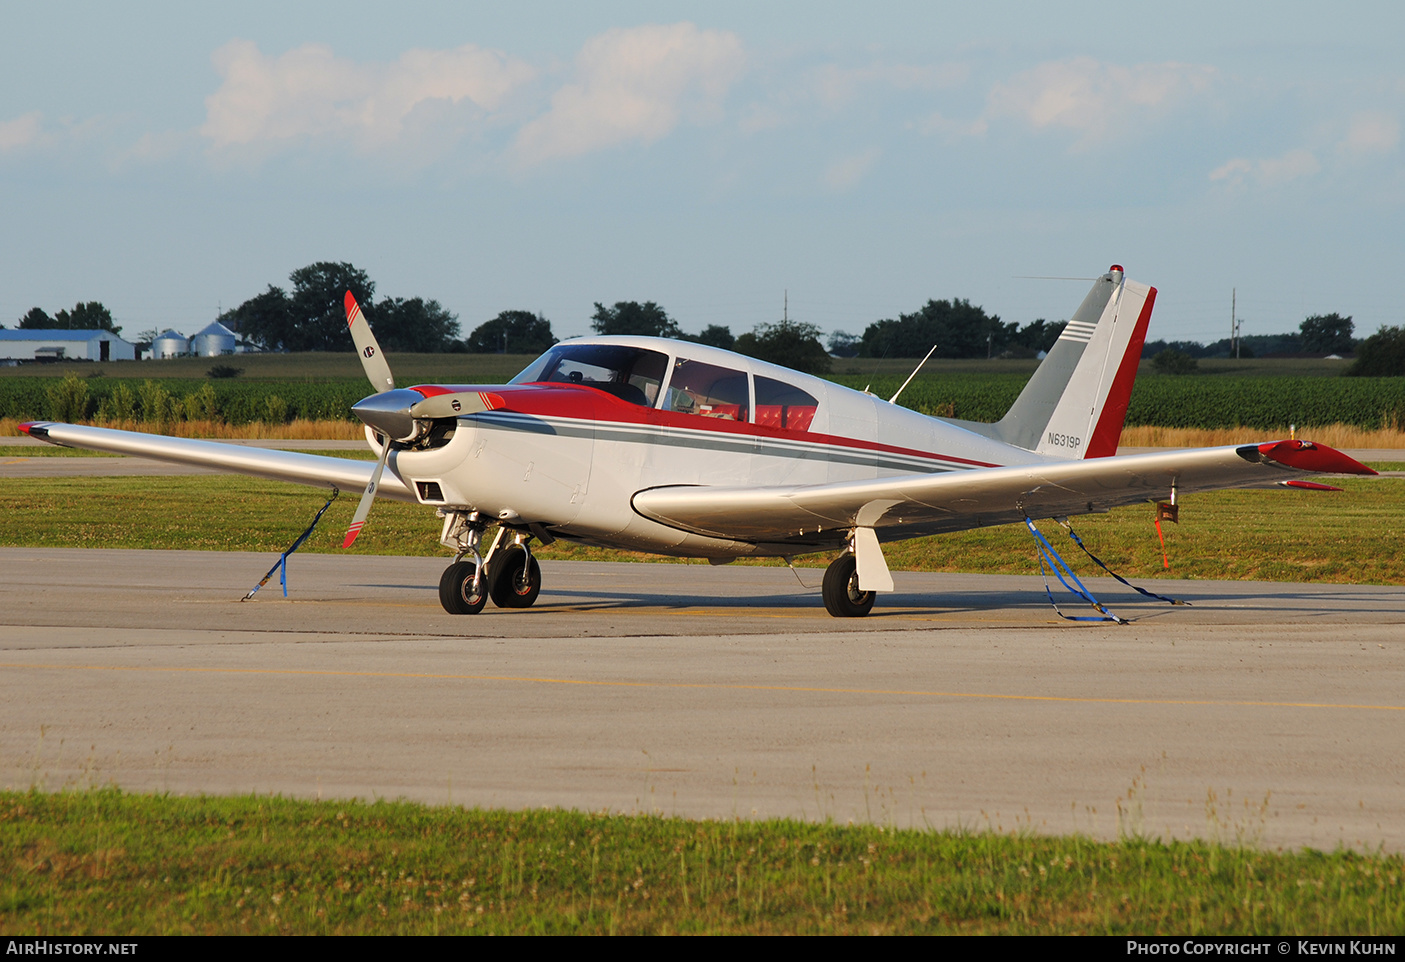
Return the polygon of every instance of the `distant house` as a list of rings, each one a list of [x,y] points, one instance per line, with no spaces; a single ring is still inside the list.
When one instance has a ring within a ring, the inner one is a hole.
[[[19,329],[15,330],[0,330],[0,362],[71,360],[86,360],[99,361],[132,360],[136,358],[135,346],[110,332],[102,330],[36,329]]]

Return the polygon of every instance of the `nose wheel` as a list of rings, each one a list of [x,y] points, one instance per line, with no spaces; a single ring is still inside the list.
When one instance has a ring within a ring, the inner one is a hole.
[[[457,560],[442,573],[439,588],[440,605],[450,614],[476,614],[481,612],[489,598],[500,608],[528,608],[538,599],[542,582],[540,566],[528,547],[529,537],[500,528],[484,558],[478,552],[484,527],[477,519],[448,516],[441,543],[459,549],[459,558],[470,552],[474,560]]]
[[[450,565],[442,574],[439,587],[439,595],[442,607],[450,614],[477,614],[483,609],[488,598],[486,578],[475,580],[478,566],[473,562],[461,561]]]
[[[490,595],[495,605],[501,608],[528,608],[537,600],[541,587],[541,571],[538,563],[523,544],[513,544],[504,549],[493,561],[488,572],[491,584]]]

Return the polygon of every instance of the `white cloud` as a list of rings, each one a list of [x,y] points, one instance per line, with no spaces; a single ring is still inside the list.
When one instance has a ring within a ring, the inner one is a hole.
[[[1396,147],[1400,137],[1400,124],[1396,118],[1388,114],[1376,112],[1361,112],[1352,117],[1346,137],[1339,143],[1339,150],[1345,154],[1359,156],[1388,153]]]
[[[1215,181],[1226,181],[1231,184],[1238,184],[1247,179],[1252,179],[1266,186],[1276,186],[1318,173],[1322,168],[1313,152],[1303,148],[1294,148],[1277,157],[1254,160],[1246,158],[1234,158],[1210,173],[1209,178]]]
[[[1036,128],[1061,128],[1081,133],[1080,146],[1087,146],[1138,122],[1144,114],[1162,112],[1186,100],[1208,92],[1217,75],[1214,67],[1172,62],[1126,66],[1099,62],[1087,56],[1068,60],[1048,62],[1017,74],[1005,83],[994,86],[988,98],[988,112],[993,116],[1017,116]]]
[[[723,98],[746,66],[740,39],[732,33],[699,29],[690,23],[610,30],[586,42],[576,59],[574,81],[560,88],[553,96],[549,111],[520,130],[515,145],[516,156],[526,164],[579,155],[628,142],[652,143],[671,132],[685,117],[698,123],[718,119]]]
[[[988,132],[988,121],[982,117],[971,121],[963,121],[949,118],[938,112],[934,112],[923,119],[909,123],[908,128],[927,135],[943,135],[948,142],[966,138],[981,138]]]
[[[825,65],[812,72],[810,83],[814,96],[826,107],[836,109],[847,105],[859,97],[862,88],[876,85],[898,90],[924,90],[947,89],[960,86],[969,76],[969,66],[960,63],[924,65],[874,63],[860,68],[847,68],[832,64]]]
[[[36,111],[22,115],[10,121],[0,122],[0,153],[15,150],[35,144],[40,140],[42,133],[42,114]]]
[[[881,149],[874,147],[857,154],[842,158],[829,166],[823,176],[823,183],[829,190],[838,192],[845,191],[856,185],[869,172],[881,155]]]
[[[361,63],[336,57],[329,47],[306,44],[275,58],[264,56],[253,42],[235,40],[218,49],[212,57],[224,83],[206,100],[207,118],[200,131],[216,147],[286,143],[310,138],[329,137],[352,139],[361,150],[385,146],[400,139],[413,112],[420,108],[469,102],[481,114],[495,110],[511,92],[534,77],[534,69],[501,53],[468,45],[448,50],[410,50],[391,63]]]

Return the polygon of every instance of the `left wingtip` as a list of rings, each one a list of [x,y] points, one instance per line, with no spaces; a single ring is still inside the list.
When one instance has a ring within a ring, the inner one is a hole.
[[[1311,441],[1295,440],[1282,440],[1257,445],[1259,454],[1265,458],[1295,469],[1324,473],[1351,474],[1373,476],[1379,473],[1340,451]]]

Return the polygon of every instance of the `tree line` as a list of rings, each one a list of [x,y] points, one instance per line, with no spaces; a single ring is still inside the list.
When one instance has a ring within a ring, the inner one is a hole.
[[[121,327],[114,325],[111,311],[98,301],[78,302],[72,311],[61,309],[51,316],[40,307],[33,307],[19,319],[18,329],[77,330],[104,330],[120,336]],[[5,326],[0,323],[0,330]]]
[[[1206,345],[1192,341],[1151,341],[1144,344],[1143,358],[1150,357],[1159,373],[1188,374],[1197,370],[1197,360],[1203,358],[1248,358],[1279,355],[1342,356],[1355,355],[1355,360],[1344,372],[1345,376],[1386,377],[1405,376],[1405,327],[1382,326],[1377,333],[1363,339],[1355,339],[1353,318],[1335,313],[1308,316],[1301,324],[1298,332],[1267,335],[1252,335],[1239,338],[1237,346],[1229,337]]]
[[[921,358],[931,349],[940,358],[1034,357],[1052,348],[1067,322],[1038,319],[1022,326],[1006,321],[965,299],[930,299],[919,310],[870,323],[859,336],[839,329],[826,336],[818,326],[784,318],[735,336],[728,326],[712,324],[691,335],[657,302],[617,301],[611,307],[596,301],[590,327],[595,334],[655,336],[686,340],[727,349],[811,373],[829,373],[832,357]],[[461,338],[458,317],[432,298],[375,297],[376,285],[366,272],[347,262],[318,262],[291,272],[287,289],[270,284],[265,291],[220,314],[218,320],[247,343],[268,351],[343,351],[347,346],[343,297],[351,290],[385,350],[401,353],[449,352],[538,354],[557,342],[549,320],[537,311],[505,310]],[[1237,347],[1240,357],[1271,354],[1358,354],[1351,373],[1383,376],[1405,374],[1405,328],[1385,328],[1365,340],[1355,340],[1352,317],[1334,313],[1307,317],[1294,333],[1240,337]],[[100,329],[121,333],[109,310],[96,300],[50,315],[37,306],[20,318],[20,328]],[[1235,344],[1228,339],[1206,345],[1191,341],[1151,341],[1144,346],[1143,356],[1157,359],[1157,368],[1174,374],[1193,370],[1197,358],[1233,355]]]

